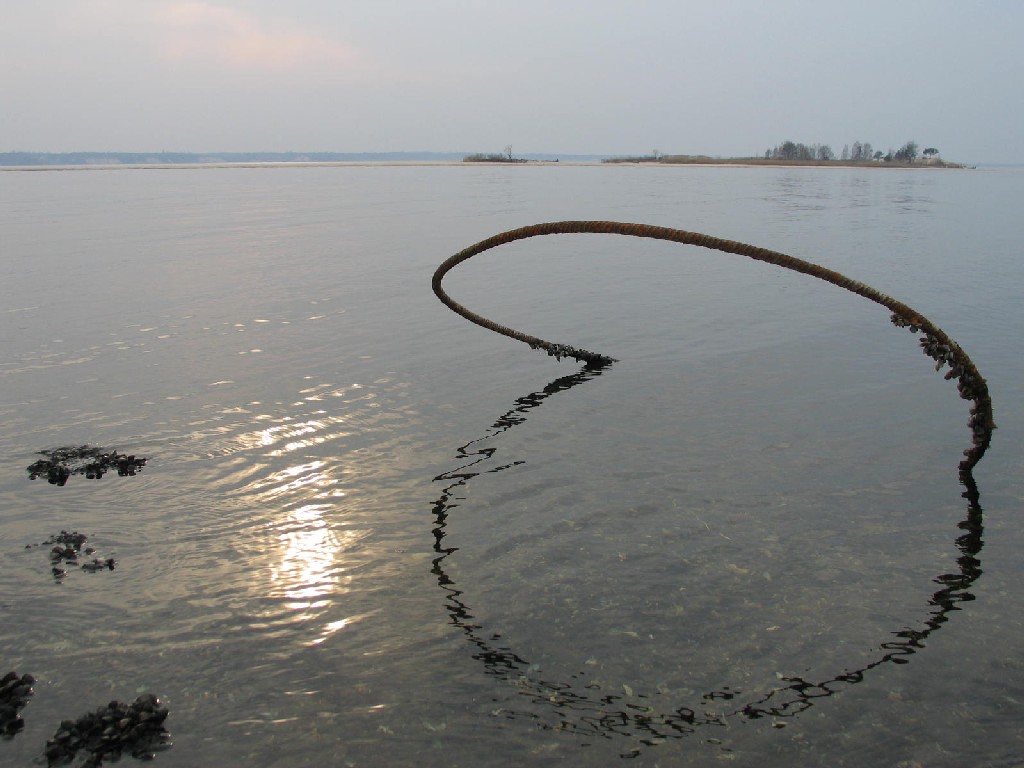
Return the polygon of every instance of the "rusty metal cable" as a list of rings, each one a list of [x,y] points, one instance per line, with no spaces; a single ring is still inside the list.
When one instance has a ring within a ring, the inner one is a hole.
[[[603,365],[614,362],[614,358],[564,344],[553,343],[494,322],[474,312],[452,299],[442,287],[442,280],[449,271],[473,256],[501,245],[537,236],[581,233],[614,234],[663,240],[745,256],[818,278],[882,305],[891,311],[893,324],[921,333],[922,351],[936,361],[936,371],[948,364],[947,379],[956,378],[960,397],[973,402],[968,423],[972,436],[972,447],[965,450],[959,469],[969,471],[977,464],[989,446],[994,425],[991,401],[986,382],[971,359],[955,341],[920,313],[896,299],[835,271],[789,255],[747,244],[689,231],[642,224],[605,221],[564,221],[537,224],[506,231],[481,241],[449,257],[438,267],[433,276],[432,287],[438,298],[451,309],[475,324],[543,350],[556,358],[570,357],[590,365]]]

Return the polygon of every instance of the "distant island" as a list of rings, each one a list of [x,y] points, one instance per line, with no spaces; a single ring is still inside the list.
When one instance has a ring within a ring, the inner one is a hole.
[[[473,163],[511,163],[513,164],[531,162],[526,158],[518,158],[513,155],[512,145],[507,145],[502,153],[476,153],[464,156],[462,162]],[[539,161],[558,162],[557,158],[554,159],[547,158]]]
[[[967,168],[962,164],[949,162],[942,159],[937,148],[929,147],[920,152],[916,142],[910,140],[897,150],[876,151],[870,143],[857,141],[851,145],[845,145],[838,158],[828,144],[803,144],[787,140],[757,156],[720,158],[703,155],[682,155],[664,154],[655,149],[650,155],[606,158],[603,163],[712,164],[787,166],[798,165],[811,166]]]
[[[525,163],[530,161],[524,158],[516,158],[497,153],[474,153],[463,157],[461,161],[471,163]]]

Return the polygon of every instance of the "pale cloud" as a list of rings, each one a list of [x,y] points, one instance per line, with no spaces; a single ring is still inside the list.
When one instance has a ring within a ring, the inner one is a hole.
[[[343,45],[287,19],[260,17],[235,8],[203,2],[174,2],[159,8],[155,16],[160,32],[159,53],[173,61],[218,66],[235,71],[296,73],[351,69],[360,63],[360,56],[354,48]]]

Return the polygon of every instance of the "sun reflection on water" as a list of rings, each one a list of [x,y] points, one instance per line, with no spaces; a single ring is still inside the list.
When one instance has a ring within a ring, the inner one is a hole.
[[[244,407],[220,407],[206,419],[193,424],[192,438],[215,442],[218,455],[234,455],[250,469],[227,482],[233,505],[241,505],[244,515],[221,522],[228,529],[239,525],[265,542],[269,563],[247,587],[256,601],[246,618],[246,625],[269,638],[286,638],[305,646],[319,645],[340,631],[378,612],[357,594],[359,573],[366,563],[366,543],[375,529],[354,511],[352,479],[371,469],[361,448],[368,435],[390,428],[395,415],[376,408],[376,395],[357,383],[345,387],[323,382],[301,391],[302,400],[288,404],[278,402],[279,412],[253,400]],[[330,410],[322,409],[316,401],[337,398]],[[358,468],[350,459],[359,455]]]
[[[348,616],[319,624],[339,598],[349,591],[352,579],[344,560],[345,553],[353,549],[369,532],[364,530],[338,530],[326,519],[332,509],[328,505],[311,503],[292,510],[275,525],[276,537],[281,546],[280,555],[271,567],[269,597],[279,599],[289,614],[287,621],[293,625],[315,627],[315,637],[304,642],[308,645],[320,644],[331,635],[366,616]]]
[[[271,524],[279,553],[270,569],[268,596],[284,614],[278,620],[301,630],[303,645],[317,645],[366,615],[337,616],[343,596],[350,591],[353,577],[345,557],[369,534],[368,530],[339,526],[340,502],[347,495],[341,486],[342,469],[335,461],[305,457],[304,461],[273,471],[248,487],[260,504],[279,507],[281,511]],[[333,419],[322,418],[273,427],[260,433],[260,444],[269,447],[289,441],[267,454],[273,457],[281,457],[301,448],[331,440],[334,436],[326,433]]]
[[[278,527],[278,538],[283,546],[283,555],[273,569],[271,581],[275,587],[271,594],[288,599],[287,607],[293,610],[305,610],[322,607],[328,603],[323,598],[337,588],[343,580],[343,569],[336,564],[336,555],[342,546],[339,536],[331,529],[323,518],[323,507],[319,505],[307,505],[292,512],[284,523]]]
[[[259,496],[267,499],[294,492],[306,488],[311,498],[323,498],[331,495],[329,489],[338,482],[322,470],[326,467],[326,462],[321,460],[313,460],[306,463],[293,466],[273,473],[264,480],[253,485],[253,490],[262,490]],[[343,496],[344,492],[338,491],[335,495]]]
[[[348,437],[350,433],[346,431],[327,432],[330,427],[345,419],[338,417],[293,422],[287,421],[268,428],[240,435],[236,439],[243,443],[245,448],[268,448],[276,446],[284,440],[284,445],[269,452],[269,456],[278,457],[305,448],[324,443],[330,440]],[[314,416],[323,416],[325,412],[319,411]],[[256,418],[261,419],[273,418],[265,415]]]

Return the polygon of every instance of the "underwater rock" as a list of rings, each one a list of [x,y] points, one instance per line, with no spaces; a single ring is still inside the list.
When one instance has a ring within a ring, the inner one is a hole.
[[[32,675],[28,674],[20,676],[12,670],[0,679],[0,737],[7,739],[13,738],[25,726],[19,711],[28,703],[29,697],[34,693],[33,686],[35,679]]]
[[[104,760],[116,761],[125,753],[139,759],[152,759],[156,752],[171,747],[170,734],[163,726],[169,711],[155,695],[147,694],[138,697],[130,706],[115,700],[75,720],[64,720],[51,739],[47,741],[44,753],[48,766],[70,763],[80,751],[89,753],[82,766],[100,767]]]
[[[109,558],[105,559],[95,558],[90,563],[85,563],[80,567],[87,572],[94,573],[100,570],[113,570],[116,564],[115,558]]]
[[[96,550],[92,547],[83,547],[88,539],[87,535],[75,531],[71,532],[63,530],[59,534],[50,537],[39,545],[26,545],[26,549],[38,546],[51,547],[49,554],[52,567],[51,572],[57,582],[61,583],[67,574],[66,566],[79,566],[79,558],[83,553],[87,556],[95,555]],[[102,570],[114,570],[117,562],[113,557],[103,558],[96,557],[89,561],[81,564],[81,570],[92,573]]]
[[[77,447],[63,447],[37,452],[45,458],[34,462],[26,468],[31,480],[44,476],[51,485],[63,486],[75,474],[85,475],[89,479],[100,479],[107,472],[113,470],[120,476],[133,476],[147,464],[147,458],[124,454],[120,454],[115,450],[106,451],[101,448],[84,445]]]

